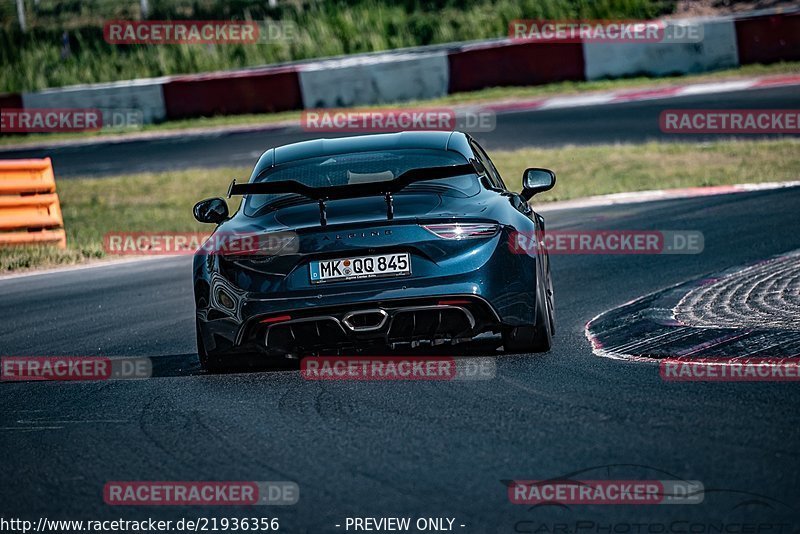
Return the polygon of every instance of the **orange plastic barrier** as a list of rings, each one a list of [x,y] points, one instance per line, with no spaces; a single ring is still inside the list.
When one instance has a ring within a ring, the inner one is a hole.
[[[60,205],[56,190],[55,178],[50,158],[42,159],[12,160],[0,160],[0,246],[41,243],[54,244],[61,248],[66,248],[66,238]]]

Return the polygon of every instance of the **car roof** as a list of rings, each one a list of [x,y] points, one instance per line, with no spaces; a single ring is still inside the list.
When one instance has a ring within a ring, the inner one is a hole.
[[[270,149],[263,153],[253,171],[251,179],[267,168],[303,159],[336,155],[341,154],[384,150],[417,149],[450,150],[458,152],[468,159],[472,157],[468,136],[462,132],[450,131],[407,131],[398,133],[376,134],[336,138],[326,138],[299,142]]]

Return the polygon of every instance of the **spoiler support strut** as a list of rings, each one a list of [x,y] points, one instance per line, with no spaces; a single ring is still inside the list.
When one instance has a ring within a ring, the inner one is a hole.
[[[393,201],[393,197],[391,192],[386,192],[384,197],[387,207],[387,220],[392,220],[394,215]]]
[[[325,202],[327,199],[320,198],[318,202],[320,213],[320,225],[324,228],[327,224],[327,217],[326,206]]]

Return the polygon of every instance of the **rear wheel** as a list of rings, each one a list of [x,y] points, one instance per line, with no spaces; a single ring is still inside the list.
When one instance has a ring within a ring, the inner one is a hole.
[[[199,362],[202,369],[208,372],[214,373],[222,371],[225,367],[215,358],[209,356],[205,348],[202,336],[200,332],[199,323],[196,323],[196,331],[197,349]]]
[[[549,318],[550,324],[551,336],[554,336],[556,332],[555,318],[554,295],[552,280],[552,278],[550,274],[549,261],[548,261],[546,293],[547,300],[547,304],[549,312]]]
[[[512,328],[504,333],[503,340],[505,350],[509,352],[531,352],[538,353],[547,352],[551,349],[552,341],[554,320],[550,303],[550,299],[544,284],[538,283],[537,288],[536,317],[536,323],[532,326],[521,326]]]
[[[199,322],[196,322],[196,328],[197,350],[199,362],[202,369],[209,373],[219,373],[256,370],[265,370],[269,369],[290,367],[296,364],[290,360],[278,359],[265,359],[264,355],[256,353],[251,354],[245,353],[233,353],[218,355],[209,355],[204,345],[203,338],[200,332]]]

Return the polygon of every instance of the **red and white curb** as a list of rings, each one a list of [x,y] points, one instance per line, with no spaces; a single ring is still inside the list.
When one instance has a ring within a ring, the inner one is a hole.
[[[65,147],[76,147],[93,146],[103,144],[120,144],[141,141],[155,141],[217,136],[242,133],[253,133],[298,127],[300,123],[298,119],[289,119],[279,121],[256,124],[246,124],[190,128],[177,130],[153,131],[140,131],[121,134],[106,134],[74,139],[59,139],[51,141],[23,142],[0,146],[0,153],[22,150],[44,150]]]
[[[776,361],[800,357],[796,349],[800,333],[794,326],[798,306],[782,288],[792,287],[793,279],[800,276],[797,267],[800,256],[800,249],[745,264],[734,266],[639,297],[598,314],[585,324],[584,332],[595,356],[638,363],[661,364],[664,360],[713,358]],[[768,299],[750,297],[757,293],[769,295]]]
[[[709,94],[721,94],[738,91],[800,85],[800,74],[796,75],[786,75],[770,76],[705,83],[700,83],[663,87],[643,88],[591,93],[525,100],[516,99],[475,106],[481,109],[502,113],[523,112],[537,110],[563,109],[651,100],[675,98]]]
[[[584,333],[591,346],[592,352],[595,356],[621,361],[634,362],[655,365],[659,365],[660,360],[656,358],[651,358],[623,353],[621,352],[604,349],[602,344],[596,336],[591,333],[590,329],[590,325],[607,312],[603,312],[598,314],[590,320],[584,326]],[[621,305],[620,307],[629,305],[640,299],[637,298]]]

